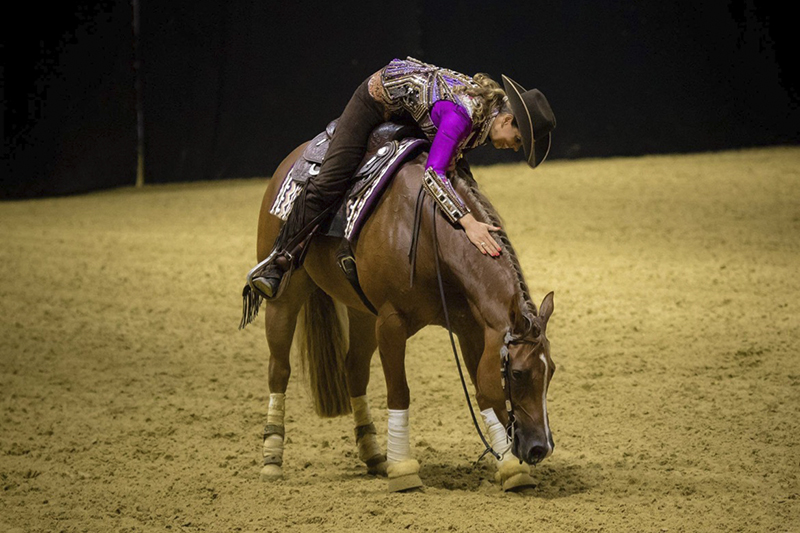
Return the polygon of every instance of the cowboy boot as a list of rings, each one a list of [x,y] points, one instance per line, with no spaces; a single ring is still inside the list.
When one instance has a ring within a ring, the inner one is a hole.
[[[252,279],[252,285],[265,299],[273,299],[277,294],[284,276],[291,266],[291,256],[285,252],[279,252],[274,261],[265,267],[263,271],[257,276]]]
[[[318,229],[321,219],[328,215],[329,209],[316,217],[309,223],[297,230],[296,224],[289,224],[295,220],[289,220],[279,234],[272,253],[273,259],[263,267],[261,271],[253,275],[250,282],[253,288],[266,299],[273,299],[279,295],[284,278],[295,268],[299,268],[303,262],[309,243]]]

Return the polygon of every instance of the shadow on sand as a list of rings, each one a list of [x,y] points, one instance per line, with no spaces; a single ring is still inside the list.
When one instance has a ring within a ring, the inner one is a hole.
[[[495,480],[495,466],[485,459],[477,465],[468,464],[462,465],[435,463],[425,463],[421,465],[420,475],[426,486],[449,490],[475,491],[500,489]],[[589,491],[597,479],[591,479],[580,465],[555,461],[551,461],[531,468],[531,474],[537,483],[535,488],[525,493],[535,497],[551,499],[566,497]]]

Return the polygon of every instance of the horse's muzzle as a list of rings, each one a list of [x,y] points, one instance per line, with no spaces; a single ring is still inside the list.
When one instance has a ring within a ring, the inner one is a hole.
[[[531,447],[528,451],[527,456],[525,460],[528,464],[535,464],[543,460],[549,453],[549,448],[542,446],[539,445]]]
[[[534,465],[542,461],[552,453],[554,446],[552,440],[531,439],[527,439],[517,434],[515,440],[513,447],[513,452],[516,457],[529,464]]]

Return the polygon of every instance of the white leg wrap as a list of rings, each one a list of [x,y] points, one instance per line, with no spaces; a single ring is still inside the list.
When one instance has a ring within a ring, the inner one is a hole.
[[[367,395],[356,397],[351,397],[350,400],[354,418],[354,422],[356,427],[368,425],[373,422],[370,411]]]
[[[519,461],[510,451],[511,444],[507,439],[505,427],[501,424],[492,408],[480,412],[484,420],[492,447],[501,455],[500,461],[496,461],[498,470],[495,475],[496,481],[500,483],[504,491],[521,490],[535,485],[534,481],[530,476],[530,466]]]
[[[267,419],[267,426],[273,426],[284,427],[285,407],[285,394],[278,393],[269,394],[270,396]],[[277,434],[270,434],[264,440],[262,449],[264,457],[272,457],[277,456],[282,458],[284,446],[284,439],[283,435]]]
[[[281,393],[270,393],[267,420],[267,424],[271,425],[284,426],[285,408],[285,394]]]
[[[267,425],[265,429],[265,436],[262,447],[262,452],[264,460],[264,465],[261,470],[261,479],[267,481],[271,481],[282,477],[282,468],[284,445],[284,439],[285,395],[281,393],[271,393],[270,397],[267,418]]]
[[[388,409],[388,431],[387,454],[387,460],[391,463],[401,462],[412,459],[410,448],[409,423],[409,409],[398,410]]]
[[[507,458],[511,444],[507,439],[506,430],[499,420],[492,408],[490,408],[480,412],[483,418],[492,448],[504,458]]]

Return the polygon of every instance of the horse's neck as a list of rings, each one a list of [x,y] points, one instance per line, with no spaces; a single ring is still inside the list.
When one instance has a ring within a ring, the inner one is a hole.
[[[450,274],[463,289],[468,300],[480,316],[476,318],[482,321],[485,326],[502,332],[510,325],[512,308],[523,314],[536,314],[536,306],[531,301],[518,259],[504,231],[494,235],[503,248],[502,254],[497,258],[481,255],[471,243],[460,234],[464,230],[448,228],[446,246],[451,249],[442,254],[446,259],[447,267]],[[465,179],[456,184],[458,192],[467,203],[478,220],[495,225],[500,226],[500,219],[488,201],[476,188],[472,190]]]
[[[450,282],[459,286],[470,305],[471,309],[479,315],[474,317],[486,328],[503,331],[510,325],[510,308],[520,298],[515,290],[516,284],[507,258],[502,256],[495,258],[481,255],[468,240],[458,234],[462,229],[439,232],[439,239],[444,266],[444,274]],[[440,227],[450,229],[449,225],[442,221]]]

